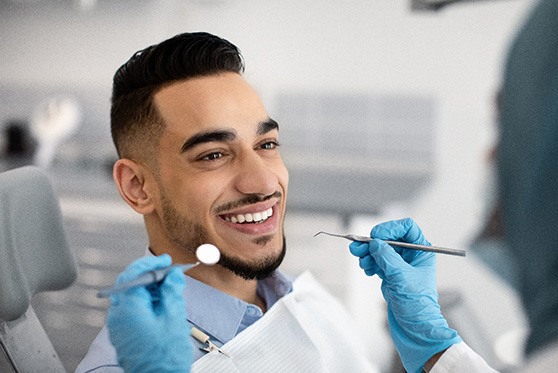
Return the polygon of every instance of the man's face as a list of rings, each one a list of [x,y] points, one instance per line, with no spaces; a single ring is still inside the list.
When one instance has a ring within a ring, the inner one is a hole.
[[[271,120],[257,95],[240,74],[231,73],[223,74],[196,78],[175,83],[160,90],[155,96],[155,103],[166,125],[158,147],[157,176],[160,200],[156,209],[161,221],[163,241],[173,246],[174,254],[189,253],[202,243],[212,243],[222,251],[221,264],[246,278],[256,278],[264,276],[279,265],[284,255],[283,223],[288,182],[288,173],[279,152],[277,123]]]

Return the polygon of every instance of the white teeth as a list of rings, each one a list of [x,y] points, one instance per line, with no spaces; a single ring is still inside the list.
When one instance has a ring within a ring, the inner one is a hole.
[[[273,212],[272,208],[268,208],[270,209],[260,212],[254,213],[239,214],[235,216],[225,217],[225,220],[233,223],[256,222],[262,222],[266,220],[272,216]]]

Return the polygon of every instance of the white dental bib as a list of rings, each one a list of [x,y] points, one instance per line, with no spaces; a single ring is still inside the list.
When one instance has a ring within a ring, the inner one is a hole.
[[[293,282],[293,291],[279,300],[267,311],[263,317],[220,348],[228,354],[230,358],[216,351],[211,352],[196,361],[192,366],[191,373],[210,372],[239,372],[246,373],[275,372],[279,373],[292,372],[379,372],[368,360],[355,326],[344,309],[307,271]]]

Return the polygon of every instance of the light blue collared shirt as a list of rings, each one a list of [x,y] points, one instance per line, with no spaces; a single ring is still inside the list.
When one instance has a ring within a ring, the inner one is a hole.
[[[258,306],[243,301],[218,290],[186,275],[186,288],[184,293],[189,323],[207,334],[212,342],[219,347],[231,340],[238,334],[258,320],[263,316],[263,312]],[[257,293],[265,302],[268,310],[275,302],[285,295],[292,291],[292,281],[280,271],[276,271],[268,278],[257,282]],[[194,361],[205,355],[205,351],[200,350],[204,345],[193,338],[194,350]]]

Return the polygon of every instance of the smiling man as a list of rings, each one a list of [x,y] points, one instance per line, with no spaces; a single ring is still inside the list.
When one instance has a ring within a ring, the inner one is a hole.
[[[274,366],[289,371],[315,371],[330,370],[373,371],[350,329],[348,318],[341,306],[308,275],[292,282],[277,269],[285,256],[286,246],[283,229],[288,185],[288,173],[279,151],[279,125],[269,115],[257,94],[243,77],[244,65],[239,50],[228,41],[207,33],[184,33],[138,52],[116,72],[114,79],[111,115],[112,136],[119,156],[112,173],[121,197],[137,212],[143,215],[149,239],[148,257],[170,255],[173,263],[196,263],[195,249],[201,244],[210,243],[220,248],[221,258],[217,265],[196,267],[187,273],[184,294],[188,326],[179,332],[189,335],[192,327],[205,333],[213,345],[223,348],[230,357],[209,352],[207,340],[192,339],[194,364],[192,370],[213,371],[220,364],[225,364],[224,371],[262,371]],[[94,341],[76,372],[122,371],[106,326]],[[156,343],[156,332],[147,343]],[[157,359],[156,355],[143,358]]]

